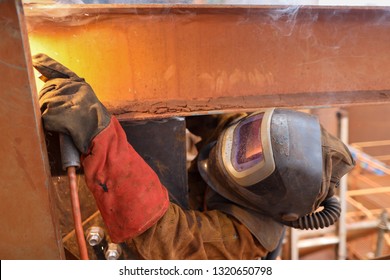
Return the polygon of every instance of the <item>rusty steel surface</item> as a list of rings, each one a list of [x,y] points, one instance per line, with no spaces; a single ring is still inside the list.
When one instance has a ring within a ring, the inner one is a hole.
[[[53,196],[49,168],[35,89],[30,59],[22,8],[18,1],[5,0],[0,2],[0,125],[1,129],[0,140],[0,152],[1,156],[0,177],[1,181],[0,196],[0,259],[61,259],[65,257],[58,228],[58,223],[53,204]]]
[[[204,114],[217,111],[247,111],[269,106],[290,107],[311,107],[390,102],[390,35],[390,12],[385,8],[308,7],[230,6],[184,6],[84,5],[58,6],[25,5],[32,53],[43,52],[64,63],[88,81],[106,106],[119,117],[141,118]]]

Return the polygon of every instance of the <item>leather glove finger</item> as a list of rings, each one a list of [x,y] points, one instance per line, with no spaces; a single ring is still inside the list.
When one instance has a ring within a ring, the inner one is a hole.
[[[80,87],[82,83],[73,82],[69,79],[53,79],[46,82],[44,86],[41,90],[39,94],[39,103],[42,115],[50,108],[51,109],[61,106],[65,101],[64,97],[66,97],[66,100],[70,99],[76,94]],[[64,100],[61,102],[59,101]]]
[[[33,66],[48,80],[58,78],[70,79],[78,81],[85,81],[76,74],[72,71],[53,59],[48,56],[45,54],[39,53],[41,54],[37,54],[32,57]]]

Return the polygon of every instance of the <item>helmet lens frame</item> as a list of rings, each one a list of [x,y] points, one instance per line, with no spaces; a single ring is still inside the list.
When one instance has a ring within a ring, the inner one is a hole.
[[[271,124],[271,120],[274,108],[256,112],[242,119],[226,129],[222,137],[221,153],[222,155],[222,162],[226,171],[231,179],[241,186],[246,187],[253,185],[257,183],[271,175],[275,169],[275,165],[271,143],[270,130]]]

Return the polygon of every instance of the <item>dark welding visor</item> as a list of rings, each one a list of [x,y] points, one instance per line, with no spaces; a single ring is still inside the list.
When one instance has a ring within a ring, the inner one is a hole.
[[[246,117],[227,128],[222,139],[222,162],[230,176],[237,184],[244,187],[253,185],[269,176],[275,170],[275,164],[272,151],[270,136],[270,126],[273,109],[257,112]]]

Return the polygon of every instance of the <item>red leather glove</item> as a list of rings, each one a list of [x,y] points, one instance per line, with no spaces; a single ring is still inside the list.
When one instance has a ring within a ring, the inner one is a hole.
[[[168,192],[160,182],[156,174],[128,143],[125,133],[116,118],[112,117],[109,126],[93,139],[89,153],[81,158],[84,169],[86,181],[96,200],[99,209],[107,227],[112,241],[118,243],[134,237],[140,234],[156,223],[165,213],[168,208],[169,204]]]

